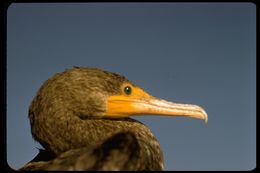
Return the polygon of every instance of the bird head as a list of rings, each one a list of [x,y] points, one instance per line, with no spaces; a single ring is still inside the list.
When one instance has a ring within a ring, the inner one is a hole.
[[[157,115],[178,116],[182,116],[201,119],[205,120],[207,122],[208,117],[204,109],[199,106],[190,104],[180,104],[163,100],[164,99],[157,98],[149,94],[145,91],[123,76],[113,73],[95,68],[86,68],[76,67],[56,75],[47,81],[42,90],[48,89],[44,92],[48,95],[52,94],[51,98],[48,102],[53,105],[56,102],[63,102],[62,106],[72,111],[81,118],[97,117],[110,118],[122,118],[134,115]]]

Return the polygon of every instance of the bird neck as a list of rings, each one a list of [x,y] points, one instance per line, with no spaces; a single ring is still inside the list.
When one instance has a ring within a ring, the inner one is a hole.
[[[140,160],[144,160],[146,164],[153,163],[154,160],[159,160],[158,165],[163,169],[163,156],[158,142],[154,136],[149,129],[145,125],[138,121],[128,118],[120,119],[88,118],[84,120],[75,115],[71,112],[63,112],[63,116],[60,112],[50,117],[43,120],[43,122],[39,122],[39,118],[38,121],[37,126],[32,126],[32,131],[34,138],[40,142],[46,149],[58,155],[62,153],[71,149],[79,148],[84,147],[91,147],[99,145],[107,139],[116,134],[125,131],[129,131],[135,134],[138,142],[140,146],[140,154],[143,158]],[[140,161],[139,164],[143,164]]]

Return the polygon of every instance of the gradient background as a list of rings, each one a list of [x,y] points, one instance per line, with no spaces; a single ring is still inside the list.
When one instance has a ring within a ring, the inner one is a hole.
[[[19,168],[32,159],[37,153],[37,147],[41,146],[31,138],[29,121],[27,117],[29,105],[42,83],[51,76],[73,66],[88,66],[101,68],[124,75],[153,95],[174,102],[198,104],[205,108],[209,117],[208,125],[201,120],[179,117],[162,117],[154,116],[134,117],[147,125],[152,131],[160,142],[164,154],[166,170],[250,170],[256,167],[256,6],[252,3],[88,3],[82,4],[71,3],[35,4],[13,4],[8,8],[7,21],[7,156],[9,165],[14,168]]]

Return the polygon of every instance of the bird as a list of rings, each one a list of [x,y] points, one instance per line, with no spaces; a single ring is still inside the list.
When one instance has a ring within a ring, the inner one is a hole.
[[[181,104],[164,100],[153,96],[140,87],[135,84],[124,76],[116,73],[93,67],[72,67],[56,74],[45,81],[42,85],[33,99],[30,106],[28,115],[31,127],[31,131],[33,138],[41,144],[44,149],[40,149],[39,153],[35,158],[19,170],[164,170],[164,164],[163,153],[158,141],[149,128],[141,122],[132,118],[132,116],[145,115],[176,116],[181,116],[200,119],[208,122],[208,116],[206,112],[202,107],[192,104]]]

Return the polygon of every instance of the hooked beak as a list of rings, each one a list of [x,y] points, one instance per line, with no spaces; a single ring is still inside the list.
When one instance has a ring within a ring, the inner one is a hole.
[[[127,117],[133,115],[148,114],[166,116],[181,116],[195,118],[204,120],[207,124],[208,118],[207,114],[203,108],[199,106],[190,104],[180,104],[163,100],[152,96],[147,93],[140,88],[134,86],[132,95],[126,95],[122,94],[108,97],[107,102],[107,110],[105,114],[106,117],[114,118]]]

